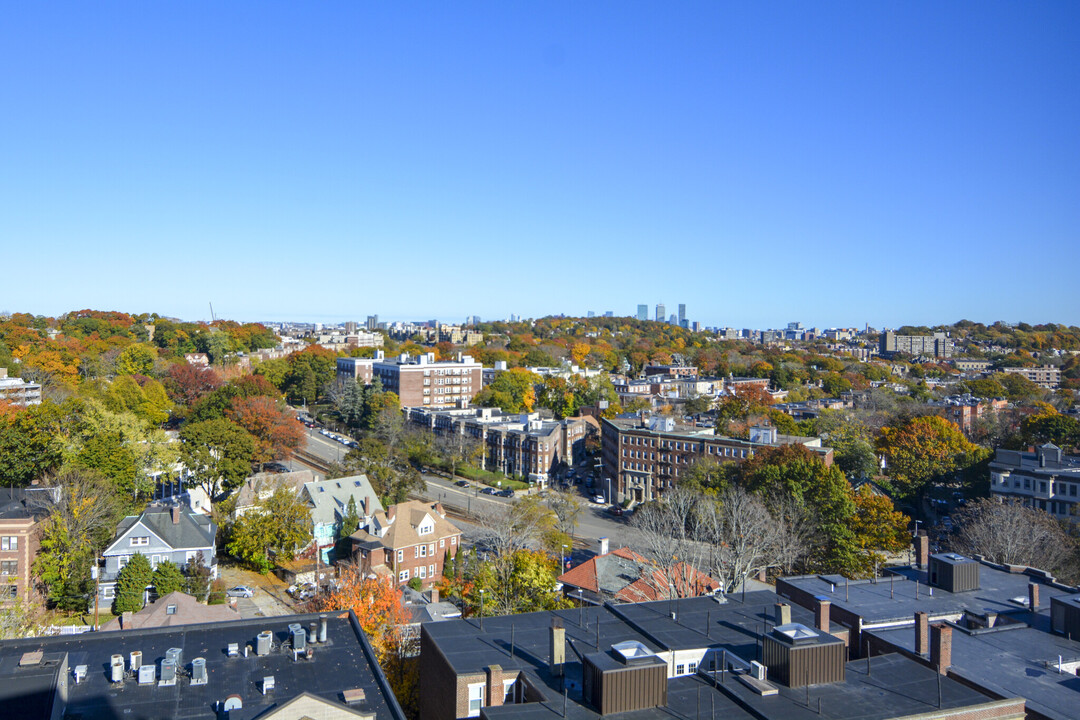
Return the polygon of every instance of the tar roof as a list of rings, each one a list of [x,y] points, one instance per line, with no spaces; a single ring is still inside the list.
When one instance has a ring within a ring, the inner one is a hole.
[[[969,630],[953,624],[950,674],[1006,697],[1020,696],[1027,699],[1029,709],[1056,720],[1066,720],[1077,717],[1077,703],[1080,680],[1074,672],[1059,673],[1056,666],[1060,656],[1062,663],[1075,663],[1080,660],[1080,643],[1052,634],[1048,614],[1040,611],[1030,624],[1016,623],[987,629]],[[914,652],[915,630],[911,627],[866,631],[900,648]]]
[[[1048,603],[1050,597],[1070,594],[1069,590],[1046,583],[1042,578],[999,570],[980,562],[978,589],[953,593],[940,588],[928,588],[927,573],[913,568],[898,568],[889,576],[873,580],[849,581],[838,575],[805,576],[784,578],[780,584],[789,584],[816,597],[829,600],[835,605],[862,617],[865,622],[872,623],[913,619],[915,611],[926,611],[932,616],[942,616],[969,611],[982,614],[988,611],[1006,613],[1022,610],[1025,606],[1017,603],[1019,598],[1026,601],[1029,582],[1041,583],[1041,601]]]
[[[217,718],[214,705],[232,694],[240,694],[248,717],[306,691],[340,704],[343,690],[364,689],[366,701],[352,708],[376,712],[378,717],[403,718],[401,710],[387,686],[370,648],[353,615],[328,614],[328,643],[315,645],[312,660],[294,661],[287,642],[289,623],[299,623],[306,629],[319,615],[296,615],[185,626],[0,642],[0,707],[21,707],[20,717],[47,719],[50,715],[52,691],[66,653],[67,700],[64,717],[94,720],[109,718]],[[108,675],[111,654],[122,655],[127,667],[130,652],[141,651],[144,664],[158,664],[165,656],[166,650],[173,647],[183,650],[181,674],[189,677],[192,659],[205,657],[208,683],[195,686],[184,676],[173,686],[139,685],[129,672],[120,686],[111,684]],[[273,632],[273,649],[267,656],[244,655],[244,645],[255,646],[255,636],[264,629]],[[24,653],[42,649],[56,664],[19,668],[19,661]],[[77,685],[71,679],[75,666],[87,665],[87,677]],[[273,675],[276,686],[266,696],[261,693],[262,678]],[[239,644],[239,656],[227,657],[228,644]]]

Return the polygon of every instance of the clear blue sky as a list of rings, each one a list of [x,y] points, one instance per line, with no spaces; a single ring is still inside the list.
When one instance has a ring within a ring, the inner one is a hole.
[[[707,324],[768,327],[794,320],[820,326],[1010,320],[1080,324],[1080,2],[508,2],[485,3],[239,2],[18,3],[4,9],[0,32],[0,310],[53,314],[85,307],[206,318],[210,301],[219,315],[236,319],[461,318],[636,310],[637,303],[688,304],[688,315]]]

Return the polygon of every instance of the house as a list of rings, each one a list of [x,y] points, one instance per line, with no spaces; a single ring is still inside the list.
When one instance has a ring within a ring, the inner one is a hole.
[[[786,603],[773,592],[755,591],[725,598],[701,597],[643,603],[587,605],[566,610],[426,623],[420,625],[419,716],[425,720],[453,720],[476,717],[492,720],[593,719],[606,716],[639,720],[664,720],[672,718],[886,720],[901,718],[924,720],[1022,720],[1025,702],[1013,692],[991,697],[899,653],[850,662],[845,630],[823,615]]]
[[[350,611],[325,614],[300,614],[105,632],[0,641],[0,706],[3,716],[26,720],[146,718],[157,720],[298,720],[303,717],[324,720],[406,720],[356,616]]]
[[[28,600],[32,585],[31,572],[38,548],[37,523],[48,514],[48,505],[59,500],[60,488],[0,488],[0,606],[18,599]]]
[[[238,519],[261,503],[270,498],[277,489],[285,487],[296,493],[301,493],[307,483],[315,482],[317,478],[310,469],[283,473],[258,473],[248,478],[237,492],[237,499],[234,510],[234,517]]]
[[[130,630],[137,628],[147,628],[168,627],[178,625],[239,620],[241,616],[235,608],[229,605],[205,605],[192,596],[179,591],[175,591],[161,597],[138,612],[126,612],[101,626],[100,631]]]
[[[186,353],[184,356],[185,361],[190,365],[205,367],[209,367],[210,363],[209,356],[205,353]]]
[[[358,531],[350,537],[352,561],[366,575],[396,576],[398,583],[405,584],[416,577],[427,587],[441,580],[445,554],[456,555],[461,543],[461,531],[446,518],[446,513],[441,503],[430,503],[423,501],[409,501],[392,506],[385,512],[376,513],[368,529]]]
[[[669,598],[669,581],[667,573],[652,565],[647,559],[627,547],[597,555],[569,570],[558,578],[567,596],[582,598],[593,603],[600,603],[611,600],[618,602],[641,602]],[[714,579],[685,563],[679,563],[672,568],[672,573],[680,579],[679,594],[690,596],[711,594],[719,590],[719,585]]]
[[[217,526],[209,517],[178,506],[149,506],[140,516],[127,516],[119,523],[115,538],[102,554],[104,566],[100,571],[98,587],[98,602],[106,608],[111,604],[116,592],[116,581],[120,571],[135,554],[144,554],[154,568],[162,561],[170,561],[182,568],[200,557],[213,578],[217,578],[216,547]]]
[[[375,515],[382,512],[383,506],[365,474],[334,479],[308,482],[303,485],[303,492],[311,507],[312,533],[315,544],[321,554],[321,562],[328,564],[333,560],[333,550],[339,538],[350,499],[354,501],[359,519],[359,528],[368,527]]]
[[[27,406],[42,403],[42,384],[26,381],[18,377],[9,377],[7,368],[0,368],[0,401],[5,401],[17,406]]]

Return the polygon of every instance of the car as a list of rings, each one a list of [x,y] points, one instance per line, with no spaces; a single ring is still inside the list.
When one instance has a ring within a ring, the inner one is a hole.
[[[455,486],[463,488],[467,488],[470,487],[470,483],[468,481],[464,480],[459,480],[454,483]]]
[[[616,517],[621,516],[625,513],[622,507],[618,505],[613,505],[608,508],[608,512]]]
[[[599,504],[606,504],[606,498],[601,494],[597,494],[592,497],[592,502]]]
[[[496,488],[488,486],[490,487],[484,487],[481,491],[482,494],[489,495],[499,495],[499,491]]]
[[[226,597],[232,597],[251,598],[254,594],[254,590],[247,586],[237,586],[226,590]]]
[[[513,498],[515,495],[513,488],[506,488],[498,492],[498,496],[506,498]]]

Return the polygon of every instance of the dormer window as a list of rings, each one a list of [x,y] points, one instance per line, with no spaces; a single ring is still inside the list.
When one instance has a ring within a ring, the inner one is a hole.
[[[433,524],[429,523],[423,523],[418,527],[417,531],[419,535],[424,535],[429,534],[434,532]]]

